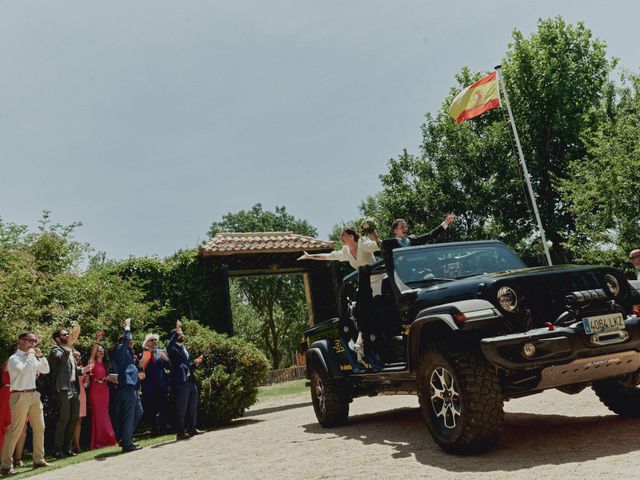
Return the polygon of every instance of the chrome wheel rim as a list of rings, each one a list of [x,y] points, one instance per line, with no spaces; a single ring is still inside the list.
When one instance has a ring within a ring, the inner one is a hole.
[[[456,427],[460,418],[461,410],[460,396],[457,390],[457,386],[453,375],[446,369],[442,367],[438,367],[432,373],[429,381],[431,405],[436,418],[446,429],[452,429]]]
[[[326,398],[324,385],[321,378],[317,377],[315,384],[315,395],[317,402],[319,411],[323,414],[326,412]]]

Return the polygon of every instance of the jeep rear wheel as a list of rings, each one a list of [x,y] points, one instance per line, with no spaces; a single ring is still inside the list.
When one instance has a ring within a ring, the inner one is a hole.
[[[324,369],[313,369],[310,374],[311,392],[312,401],[316,417],[321,426],[326,427],[333,427],[342,425],[346,423],[348,418],[350,398],[347,390],[347,386],[346,382],[329,378]]]
[[[635,386],[625,385],[621,380],[609,379],[601,381],[594,382],[592,388],[600,400],[608,409],[617,414],[625,417],[636,418],[640,418],[640,386]]]
[[[471,453],[489,449],[497,443],[501,434],[504,415],[501,388],[495,371],[480,354],[468,353],[447,353],[436,345],[432,345],[420,356],[417,370],[418,392],[420,407],[430,433],[437,444],[444,450],[451,453]]]

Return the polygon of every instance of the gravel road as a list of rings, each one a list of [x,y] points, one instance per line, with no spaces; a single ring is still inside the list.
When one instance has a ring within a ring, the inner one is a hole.
[[[420,478],[447,479],[593,479],[638,479],[639,421],[621,418],[609,412],[589,389],[571,397],[556,390],[507,402],[504,433],[499,448],[479,456],[461,457],[444,454],[429,437],[417,408],[417,398],[409,396],[387,396],[357,399],[352,403],[349,424],[335,429],[323,429],[316,422],[308,393],[268,398],[260,402],[232,425],[180,443],[171,442],[130,453],[82,463],[47,472],[33,478],[46,479],[93,478],[99,479],[190,478],[285,480],[292,479],[401,479]]]

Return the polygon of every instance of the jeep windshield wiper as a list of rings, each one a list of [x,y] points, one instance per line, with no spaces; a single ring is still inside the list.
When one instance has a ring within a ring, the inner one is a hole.
[[[450,278],[430,277],[430,278],[420,279],[421,280],[416,280],[405,282],[406,284],[410,286],[416,284],[421,284],[435,282],[450,282],[455,280]]]
[[[482,275],[486,274],[486,272],[479,272],[481,273],[476,273],[463,275],[455,277],[456,280],[467,278],[475,276]]]

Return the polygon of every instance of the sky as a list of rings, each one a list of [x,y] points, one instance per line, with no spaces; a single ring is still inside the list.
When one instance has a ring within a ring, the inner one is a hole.
[[[44,210],[50,210],[54,223],[83,222],[75,237],[114,259],[150,255],[165,256],[207,240],[206,230],[226,213],[246,209],[259,202],[269,211],[279,205],[318,228],[319,238],[326,238],[335,224],[358,217],[358,203],[381,189],[379,175],[386,171],[387,162],[405,149],[416,153],[421,140],[420,127],[426,113],[436,111],[446,97],[457,73],[465,64],[475,71],[489,71],[502,59],[516,27],[527,36],[535,30],[538,19],[562,15],[567,22],[583,21],[608,47],[609,55],[619,57],[621,66],[637,72],[640,65],[640,2],[571,0],[523,2],[508,0],[459,1],[299,0],[175,0],[50,1],[0,0],[0,219],[34,227]]]

